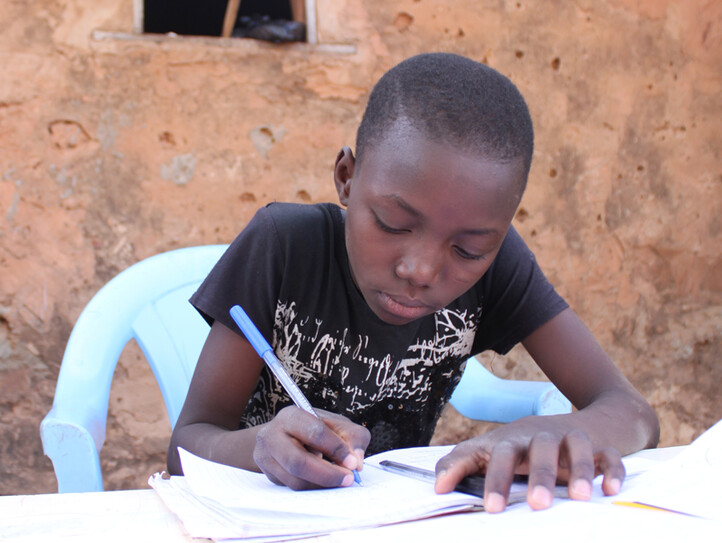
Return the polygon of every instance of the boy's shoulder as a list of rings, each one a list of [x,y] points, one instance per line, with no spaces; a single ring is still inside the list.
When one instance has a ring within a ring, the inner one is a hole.
[[[272,202],[259,210],[260,213],[267,214],[277,227],[296,227],[305,225],[310,226],[314,224],[321,224],[329,221],[334,222],[342,219],[342,212],[340,207],[332,203],[302,204],[282,202]]]
[[[252,247],[264,247],[266,251],[274,251],[273,247],[280,247],[283,252],[290,246],[296,246],[301,245],[308,248],[315,243],[335,238],[338,232],[343,233],[344,221],[343,210],[337,205],[328,203],[312,204],[302,204],[279,202],[271,202],[258,209],[252,218],[239,233],[231,244],[231,248],[235,251],[247,252]]]
[[[342,209],[337,205],[329,203],[307,204],[302,204],[279,202],[272,202],[259,210],[254,221],[260,221],[259,225],[263,231],[268,227],[275,231],[281,244],[289,243],[307,248],[317,242],[324,244],[335,237],[335,233],[342,233],[344,221]]]

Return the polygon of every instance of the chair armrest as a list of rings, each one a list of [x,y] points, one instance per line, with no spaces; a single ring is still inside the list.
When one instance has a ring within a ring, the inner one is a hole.
[[[491,422],[506,423],[528,415],[545,415],[571,413],[571,404],[551,382],[518,381],[502,379],[492,375],[476,358],[472,357],[468,361],[462,378],[449,401],[454,408],[467,418]]]
[[[56,416],[52,409],[41,423],[40,430],[44,453],[51,458],[58,483],[58,493],[103,491],[101,470],[98,452],[94,438],[84,426],[60,420]]]
[[[101,290],[81,314],[71,334],[62,362],[52,408],[41,423],[40,432],[45,454],[51,458],[58,482],[58,492],[86,492],[103,490],[99,453],[105,439],[108,402],[113,374],[118,357],[131,336],[129,324],[126,333],[112,333],[116,328],[114,321],[125,316],[120,312],[113,312],[111,303],[106,309],[97,304],[109,295],[118,295],[111,289]]]

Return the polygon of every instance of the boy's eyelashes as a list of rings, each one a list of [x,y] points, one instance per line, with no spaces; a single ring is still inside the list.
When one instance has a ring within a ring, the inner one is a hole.
[[[480,255],[472,254],[468,252],[462,248],[458,246],[453,246],[458,255],[464,259],[478,261],[484,259],[486,255]]]
[[[382,231],[392,234],[402,234],[412,232],[409,229],[395,228],[383,222],[378,215],[374,213],[374,218],[377,225]],[[466,260],[471,260],[478,261],[484,259],[486,255],[479,255],[471,253],[456,244],[453,248],[460,257]]]
[[[374,214],[374,218],[377,225],[380,229],[388,233],[394,234],[398,234],[407,233],[411,231],[408,229],[401,229],[392,227],[381,220],[378,215]]]

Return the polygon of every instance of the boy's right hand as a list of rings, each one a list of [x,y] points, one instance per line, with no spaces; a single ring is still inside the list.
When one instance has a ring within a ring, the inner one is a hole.
[[[320,419],[294,406],[283,408],[269,423],[258,430],[253,456],[258,467],[272,482],[298,490],[350,486],[354,481],[352,470],[362,468],[364,452],[370,440],[370,433],[365,427],[355,424],[343,416],[319,410]]]

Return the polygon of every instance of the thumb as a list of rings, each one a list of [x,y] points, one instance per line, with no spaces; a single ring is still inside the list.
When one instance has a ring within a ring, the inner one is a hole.
[[[451,492],[466,476],[475,474],[479,472],[479,464],[476,458],[472,455],[466,453],[463,447],[457,445],[451,452],[440,459],[436,465],[436,476],[435,491],[440,494]]]

